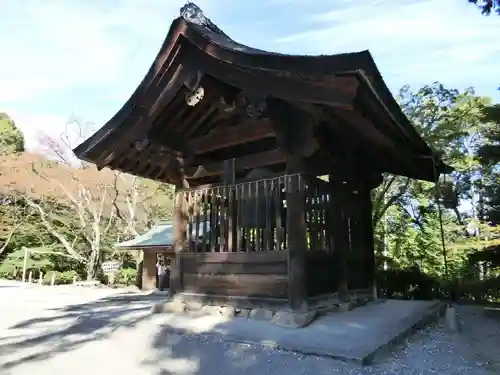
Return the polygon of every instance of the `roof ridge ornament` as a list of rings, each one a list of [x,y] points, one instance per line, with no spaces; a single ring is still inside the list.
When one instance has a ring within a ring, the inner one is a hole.
[[[181,7],[180,11],[180,15],[184,20],[188,22],[205,28],[215,33],[228,37],[225,33],[212,22],[209,18],[205,16],[201,8],[191,1],[187,1],[185,5]]]

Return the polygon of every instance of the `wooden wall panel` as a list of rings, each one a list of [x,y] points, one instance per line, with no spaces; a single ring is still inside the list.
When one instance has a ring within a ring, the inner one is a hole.
[[[340,275],[338,254],[332,253],[325,251],[307,251],[305,257],[306,291],[308,297],[314,297],[325,294],[333,293],[337,292],[340,281]]]
[[[233,275],[188,274],[183,275],[184,290],[182,291],[210,295],[258,298],[256,297],[267,298],[288,298],[288,280],[287,276],[262,275],[245,275],[241,274]]]
[[[282,298],[288,298],[287,251],[280,251],[278,252],[220,253],[181,253],[182,291],[210,295],[247,297]]]

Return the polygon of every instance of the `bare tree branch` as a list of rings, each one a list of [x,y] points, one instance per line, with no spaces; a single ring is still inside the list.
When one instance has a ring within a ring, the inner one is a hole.
[[[3,244],[1,248],[0,246],[0,254],[1,254],[5,251],[9,244],[15,232],[23,225],[25,220],[23,220],[17,224],[10,230],[8,235]]]
[[[381,191],[379,191],[374,205],[373,220],[373,226],[376,227],[381,219],[389,208],[401,197],[406,193],[410,183],[411,179],[409,178],[405,178],[403,183],[399,186],[395,192],[388,197],[387,197],[390,190],[397,180],[398,176],[392,175],[383,185]]]
[[[78,260],[82,262],[86,262],[85,258],[76,252],[68,241],[63,235],[58,232],[49,220],[45,212],[41,206],[26,196],[25,199],[28,205],[37,210],[42,221],[47,230],[61,243],[69,255]]]

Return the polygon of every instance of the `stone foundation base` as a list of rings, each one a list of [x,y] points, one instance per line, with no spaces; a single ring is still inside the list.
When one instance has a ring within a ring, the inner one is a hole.
[[[240,308],[228,305],[223,306],[207,304],[190,299],[186,299],[181,295],[176,296],[166,302],[154,305],[151,311],[153,313],[170,313],[201,312],[211,315],[218,315],[230,319],[237,317],[246,318],[256,320],[267,321],[278,326],[292,328],[303,328],[310,324],[317,316],[334,313],[338,313],[352,310],[373,300],[373,293],[370,291],[350,291],[350,300],[347,302],[340,302],[335,294],[317,297],[311,300],[308,310],[303,312],[298,312],[283,308],[260,307],[254,308]]]

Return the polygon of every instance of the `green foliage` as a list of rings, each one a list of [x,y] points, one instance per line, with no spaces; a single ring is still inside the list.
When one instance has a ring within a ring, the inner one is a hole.
[[[465,228],[478,210],[459,210],[459,205],[464,202],[470,205],[472,200],[478,202],[478,192],[484,191],[483,181],[495,178],[494,168],[486,169],[481,161],[480,152],[488,141],[486,135],[491,133],[492,128],[485,116],[485,108],[491,104],[489,99],[476,96],[473,89],[467,89],[462,92],[435,83],[413,91],[408,87],[403,87],[400,93],[401,106],[418,131],[434,150],[438,151],[446,162],[456,168],[451,177],[454,188],[441,180],[439,194],[434,183],[410,180],[395,176],[386,176],[384,183],[374,191],[374,209],[375,241],[379,259],[383,258],[395,273],[418,268],[428,277],[433,278],[435,283],[444,279],[464,278],[470,270],[469,258],[473,253],[496,243],[491,225],[483,225],[480,237],[466,237]],[[445,244],[446,248],[443,252],[437,200],[438,196],[443,196],[445,204],[441,204]],[[446,268],[444,260],[446,256],[447,261]]]
[[[481,280],[477,279],[467,279],[459,281],[451,281],[435,276],[430,276],[424,273],[420,272],[415,268],[404,270],[397,270],[379,271],[377,275],[377,283],[379,296],[386,298],[409,299],[421,299],[425,300],[434,299],[447,299],[451,290],[454,299],[464,302],[486,303],[491,302],[500,302],[500,277],[496,276],[491,277]]]
[[[137,276],[137,270],[134,268],[122,268],[116,273],[114,281],[115,284],[123,285],[127,285],[127,286],[135,284]]]
[[[468,0],[468,2],[474,4],[479,7],[482,13],[482,14],[487,16],[493,13],[496,13],[500,15],[500,0]]]
[[[116,257],[114,245],[118,242],[131,238],[149,228],[159,219],[171,217],[173,189],[168,185],[107,170],[99,172],[95,167],[84,166],[76,168],[62,163],[48,162],[42,157],[26,153],[5,157],[0,172],[0,265],[6,257],[4,269],[13,270],[11,253],[24,247],[50,249],[50,253],[44,254],[44,259],[50,262],[50,269],[59,272],[74,270],[83,278],[93,279],[97,276],[100,263]]]
[[[8,115],[4,113],[0,113],[0,155],[16,153],[24,151],[24,137],[22,133],[15,125]]]
[[[80,276],[76,271],[72,270],[68,270],[68,271],[61,272],[57,271],[50,271],[45,274],[43,280],[43,284],[46,285],[51,285],[53,276],[55,274],[54,285],[72,284],[75,277],[77,281],[81,280]]]
[[[7,255],[3,261],[0,265],[0,275],[4,275],[11,274],[16,270],[22,270],[24,266],[25,250],[23,249],[19,249]],[[43,271],[48,268],[53,266],[52,262],[44,255],[37,254],[33,254],[28,251],[26,266],[26,270],[32,270]]]

